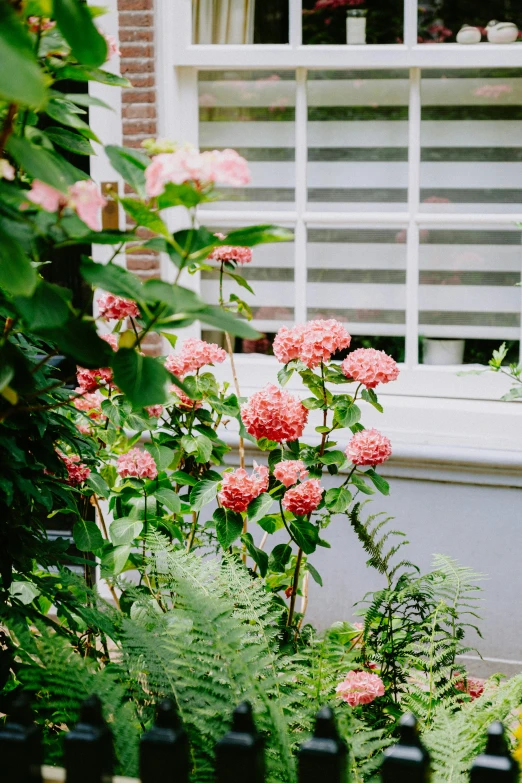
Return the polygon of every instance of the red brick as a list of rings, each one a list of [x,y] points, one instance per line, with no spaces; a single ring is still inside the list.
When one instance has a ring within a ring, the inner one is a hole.
[[[154,71],[154,60],[151,58],[121,58],[120,65],[121,73],[129,74],[131,80],[133,74],[140,75]]]
[[[154,42],[154,31],[152,27],[148,27],[148,22],[146,27],[144,24],[134,27],[134,25],[129,25],[129,29],[120,24],[119,39],[121,43],[128,42]]]
[[[134,43],[124,43],[120,44],[121,58],[152,58],[154,55],[154,47],[152,43],[136,42]]]
[[[127,28],[150,27],[152,30],[154,23],[152,12],[119,12],[119,24],[120,28]]]
[[[154,74],[146,74],[137,73],[135,74],[131,74],[129,77],[132,83],[133,87],[138,89],[143,88],[150,88],[155,86],[155,78]]]
[[[156,97],[156,93],[154,89],[129,89],[122,91],[122,101],[124,104],[135,103],[155,103]]]
[[[126,136],[127,134],[132,136],[141,134],[148,135],[155,135],[157,131],[156,121],[149,119],[144,120],[124,120],[122,124],[123,130],[123,135]]]
[[[123,106],[122,112],[122,116],[127,119],[150,119],[156,117],[156,108],[154,104],[145,104],[136,103]]]
[[[154,258],[136,257],[132,254],[127,256],[127,266],[128,270],[134,271],[139,270],[158,270],[160,267],[160,262],[158,258]]]
[[[124,141],[124,145],[131,148],[140,149],[143,138],[142,136],[135,137],[129,136],[125,136],[123,140]]]
[[[153,0],[118,0],[118,10],[123,11],[134,11],[153,10]]]

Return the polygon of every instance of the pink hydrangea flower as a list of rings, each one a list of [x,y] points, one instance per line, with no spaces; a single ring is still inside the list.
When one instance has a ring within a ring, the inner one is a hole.
[[[56,189],[38,180],[34,180],[30,190],[27,194],[29,201],[40,206],[46,211],[51,212],[55,212],[68,205],[68,200],[67,196]]]
[[[101,339],[108,343],[115,352],[118,350],[118,341],[116,335],[111,333],[101,334],[100,337]]]
[[[374,388],[380,383],[386,383],[396,380],[399,374],[399,369],[397,364],[394,359],[383,351],[378,350],[371,348],[359,348],[350,353],[342,363],[341,368],[345,376],[363,384],[367,388]]]
[[[81,220],[93,231],[101,231],[101,214],[100,210],[107,204],[107,200],[103,197],[99,188],[92,180],[80,180],[69,188],[69,204],[76,212]]]
[[[150,417],[153,418],[158,418],[162,415],[163,411],[163,405],[159,404],[156,405],[148,406],[145,409]]]
[[[58,451],[57,453],[64,462],[68,475],[66,483],[73,487],[82,484],[89,476],[91,471],[89,467],[82,463],[80,456],[76,455],[68,456]]]
[[[114,35],[107,34],[103,34],[107,44],[107,62],[114,56],[121,56],[121,52],[119,48],[118,42]]]
[[[121,320],[128,317],[136,318],[140,318],[140,312],[138,306],[134,301],[121,297],[116,296],[110,293],[105,293],[97,299],[99,316],[105,320]]]
[[[91,418],[97,418],[102,415],[100,408],[103,398],[99,392],[89,393],[84,393],[84,390],[80,387],[74,389],[78,395],[73,402],[74,407],[78,410],[84,412],[95,413],[96,415],[90,415]]]
[[[54,28],[56,24],[56,22],[44,17],[41,18],[37,16],[30,16],[27,20],[29,31],[36,34],[40,31],[44,32]]]
[[[145,171],[147,196],[152,197],[161,195],[167,183],[180,184],[187,182],[193,182],[198,186],[205,186],[216,183],[231,186],[244,186],[250,181],[250,174],[246,160],[233,150],[199,152],[197,149],[184,147],[172,152],[161,153],[155,156]]]
[[[174,384],[172,384],[169,389],[171,393],[173,393],[178,397],[179,401],[176,406],[177,407],[183,410],[196,410],[202,407],[202,402],[199,400],[193,400],[187,395],[178,387]]]
[[[258,439],[263,438],[278,442],[296,440],[301,436],[308,418],[308,411],[297,397],[292,396],[289,392],[280,389],[271,383],[263,389],[252,395],[248,401],[241,406],[241,416],[247,431]]]
[[[213,365],[221,363],[225,360],[227,355],[225,350],[221,348],[216,344],[211,343],[195,338],[188,338],[183,343],[179,354],[172,354],[168,356],[165,362],[166,369],[181,378],[190,372],[195,372],[207,365]]]
[[[131,477],[152,479],[156,478],[158,472],[155,461],[149,453],[138,448],[133,448],[128,452],[119,456],[117,462],[117,472],[123,478]]]
[[[15,176],[15,169],[7,160],[0,158],[0,179],[4,179],[9,181],[13,181]]]
[[[362,430],[354,434],[349,443],[345,451],[347,457],[351,460],[354,465],[367,466],[373,466],[384,463],[391,456],[392,452],[391,444],[389,439],[373,428],[368,430]]]
[[[112,368],[106,368],[88,369],[77,366],[77,380],[78,386],[81,391],[91,392],[94,391],[104,384],[110,387],[113,377]]]
[[[321,502],[323,490],[319,479],[310,479],[288,490],[283,497],[282,504],[285,509],[296,516],[306,516],[315,511]]]
[[[91,435],[92,429],[88,424],[84,423],[77,423],[77,428],[80,433],[84,435]]]
[[[251,177],[247,161],[234,150],[230,149],[226,149],[217,153],[216,158],[214,172],[215,180],[218,184],[236,187],[240,187],[249,184]]]
[[[251,475],[248,475],[247,471],[241,468],[229,473],[223,474],[222,481],[222,488],[218,495],[218,499],[222,506],[236,512],[241,513],[246,510],[251,501],[267,490],[269,477],[268,468],[265,466],[260,466],[254,461],[253,465],[254,469]]]
[[[275,478],[288,488],[295,484],[299,478],[301,481],[307,478],[309,474],[304,464],[301,460],[287,460],[277,463],[274,469],[274,474]]]
[[[283,326],[277,333],[273,346],[274,354],[279,361],[286,364],[290,360],[299,358],[308,368],[312,369],[318,366],[323,362],[329,361],[334,353],[349,347],[352,338],[341,323],[333,318],[326,320],[313,320],[303,325],[299,324],[289,329]]]
[[[167,370],[181,379],[190,371],[190,367],[188,357],[184,357],[183,355],[177,355],[171,354],[166,359],[164,365]],[[178,387],[174,387],[175,390]]]
[[[371,703],[377,698],[383,696],[385,692],[384,684],[379,676],[370,672],[360,671],[350,671],[346,676],[344,681],[338,684],[336,688],[336,692],[339,697],[353,707]]]
[[[455,684],[456,689],[470,696],[472,700],[479,698],[484,692],[485,681],[481,679],[470,677],[466,677],[466,679],[459,680]]]
[[[215,248],[209,256],[209,260],[216,261],[220,263],[229,262],[235,262],[243,265],[251,262],[252,258],[252,249],[248,247],[227,245],[223,245]]]

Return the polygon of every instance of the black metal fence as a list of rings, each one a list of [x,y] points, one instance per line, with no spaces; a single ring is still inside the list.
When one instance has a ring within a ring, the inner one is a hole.
[[[109,783],[113,769],[112,735],[102,716],[102,705],[97,696],[92,696],[83,703],[79,721],[73,730],[65,734],[64,747],[65,783]],[[174,705],[169,699],[158,704],[155,726],[142,736],[140,744],[140,776],[142,783],[188,783],[190,776],[190,757],[188,737],[178,718]],[[216,783],[265,783],[264,742],[256,728],[250,704],[242,702],[233,713],[231,730],[215,745]],[[40,730],[34,722],[27,697],[20,697],[0,733],[0,776],[2,783],[42,783],[42,750]],[[333,713],[329,707],[323,707],[317,715],[313,736],[301,745],[297,755],[298,783],[345,783],[349,780],[346,747],[338,734]],[[403,717],[400,722],[398,743],[386,750],[381,770],[381,783],[428,783],[430,776],[430,759],[417,734],[415,718],[410,714]],[[517,783],[520,773],[517,763],[510,757],[501,722],[495,722],[489,728],[485,752],[475,759],[470,774],[470,783]]]

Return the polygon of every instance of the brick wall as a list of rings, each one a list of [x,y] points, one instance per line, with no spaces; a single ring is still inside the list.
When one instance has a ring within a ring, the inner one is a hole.
[[[139,148],[144,139],[157,136],[157,128],[154,23],[154,0],[118,0],[119,24],[119,37],[121,56],[120,64],[121,72],[131,83],[133,87],[122,90],[122,125],[124,146]],[[159,255],[150,253],[132,253],[127,255],[127,267],[144,279],[160,276]],[[156,354],[161,352],[161,337],[156,334],[149,334],[145,343],[147,353]]]

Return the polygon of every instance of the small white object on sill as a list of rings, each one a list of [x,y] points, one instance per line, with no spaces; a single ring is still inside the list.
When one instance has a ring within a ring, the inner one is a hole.
[[[346,27],[347,45],[362,45],[366,44],[366,9],[352,9],[347,11]]]
[[[482,36],[481,32],[478,27],[476,27],[469,25],[463,25],[457,34],[456,39],[457,43],[462,44],[473,44],[480,43]]]
[[[424,338],[423,343],[423,362],[427,365],[459,365],[463,364],[465,340],[461,339],[440,339]]]
[[[511,22],[499,22],[496,20],[491,20],[486,27],[488,42],[496,44],[509,44],[517,41],[519,31],[517,25]]]

